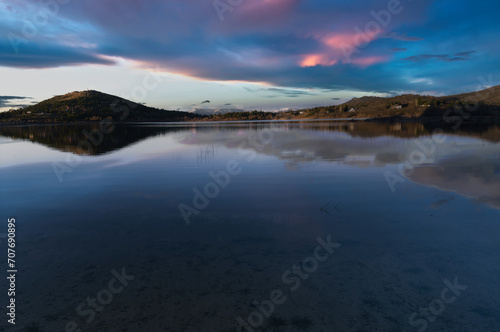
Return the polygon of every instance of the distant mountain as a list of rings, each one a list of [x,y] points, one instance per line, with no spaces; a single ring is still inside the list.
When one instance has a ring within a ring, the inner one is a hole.
[[[217,115],[231,113],[236,113],[247,112],[246,110],[240,109],[212,109],[200,108],[196,108],[189,111],[191,113],[203,115]]]
[[[181,121],[202,118],[202,116],[187,112],[169,111],[150,107],[127,100],[119,97],[93,90],[86,91],[77,91],[47,99],[37,104],[20,109],[2,113],[0,113],[0,121],[12,121],[44,123],[78,122],[95,121],[106,119],[117,121]]]

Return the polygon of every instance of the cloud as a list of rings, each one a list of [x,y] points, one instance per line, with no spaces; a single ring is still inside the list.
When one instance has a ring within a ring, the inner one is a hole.
[[[90,52],[86,49],[72,48],[56,44],[49,43],[43,44],[33,42],[29,42],[22,46],[17,54],[12,46],[8,41],[0,39],[0,66],[23,68],[47,68],[65,66],[74,66],[92,64],[113,65],[115,62],[103,56]]]
[[[28,106],[30,104],[12,104],[13,101],[22,100],[31,99],[31,97],[11,96],[0,96],[0,108],[8,107],[12,108]]]
[[[261,91],[270,92],[278,94],[284,96],[293,98],[301,96],[308,96],[315,95],[315,93],[309,91],[299,90],[294,90],[278,88],[263,88],[265,89],[261,89]]]
[[[411,56],[406,58],[401,59],[403,60],[415,62],[421,62],[427,60],[435,60],[448,62],[461,61],[466,61],[471,59],[471,55],[475,53],[475,51],[469,51],[465,52],[461,52],[457,53],[453,56],[440,54],[427,54]]]
[[[425,55],[420,55],[412,56],[405,58],[401,59],[403,60],[415,62],[418,62],[430,59],[441,59],[446,58],[449,56],[447,55],[439,55],[423,54]]]
[[[391,16],[391,23],[374,32],[368,29],[370,23],[377,22],[371,13],[386,10],[386,5],[374,0],[335,1],[265,0],[242,1],[240,5],[233,5],[221,20],[211,1],[192,0],[186,1],[87,0],[70,2],[45,26],[40,28],[37,35],[21,46],[19,54],[15,54],[5,34],[0,37],[0,66],[24,68],[43,68],[92,64],[113,65],[113,57],[129,59],[146,67],[157,66],[162,70],[206,80],[261,82],[276,86],[291,88],[313,88],[335,90],[349,90],[390,93],[396,90],[417,89],[412,77],[424,71],[440,77],[435,82],[444,88],[448,82],[456,82],[457,71],[450,67],[455,62],[472,59],[474,51],[461,52],[463,45],[473,45],[478,54],[489,54],[489,60],[478,63],[469,60],[464,71],[472,74],[460,80],[465,84],[474,85],[479,70],[498,68],[500,51],[498,46],[499,24],[494,12],[500,5],[490,0],[486,0],[489,10],[468,0],[458,6],[450,0],[435,1],[431,0],[405,2],[401,13]],[[20,31],[24,17],[31,17],[33,13],[22,8],[36,8],[38,0],[4,0],[0,6],[12,6],[13,14],[6,9],[0,12],[0,30],[5,31]],[[296,92],[268,91],[275,96],[296,97],[306,95]],[[405,51],[409,55],[402,64],[394,52]],[[456,15],[443,15],[443,8],[453,7]],[[468,20],[457,22],[459,15],[467,15]],[[439,61],[442,67],[438,71],[432,63]],[[475,29],[479,21],[482,30]]]
[[[295,98],[305,96],[315,96],[322,92],[328,92],[328,90],[320,91],[321,90],[304,89],[282,88],[273,87],[271,88],[254,88],[244,87],[243,89],[251,93],[258,93],[265,96],[265,98],[278,98],[282,97],[289,98]]]
[[[31,99],[31,97],[14,96],[0,96],[0,102],[11,100],[26,99]]]
[[[402,41],[420,41],[424,39],[425,38],[418,37],[414,37],[408,36],[405,34],[400,34],[393,32],[394,33],[389,33],[384,35],[383,37],[386,38],[390,38]]]
[[[460,52],[455,54],[455,56],[468,57],[475,53],[475,51],[471,50],[473,51]]]
[[[385,62],[389,60],[389,58],[385,56],[370,56],[368,57],[362,57],[356,58],[352,60],[352,63],[357,65],[363,68],[365,68],[374,64]]]

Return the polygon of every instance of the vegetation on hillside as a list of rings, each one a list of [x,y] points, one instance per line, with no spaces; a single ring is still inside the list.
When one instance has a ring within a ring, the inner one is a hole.
[[[99,121],[105,119],[116,121],[134,122],[157,121],[231,121],[264,120],[308,119],[363,118],[424,118],[452,116],[454,114],[466,114],[465,119],[471,116],[493,116],[498,117],[500,113],[500,85],[482,91],[458,95],[439,97],[408,94],[392,97],[370,97],[354,98],[344,104],[273,113],[260,111],[238,112],[206,116],[193,113],[162,110],[135,103],[121,98],[96,91],[74,92],[46,100],[34,105],[0,114],[0,121],[20,123],[65,123]]]
[[[230,113],[221,115],[213,115],[206,119],[219,121],[234,120],[265,120],[298,119],[365,118],[392,118],[396,117],[417,118],[443,117],[447,114],[451,116],[456,113],[461,114],[470,114],[470,116],[500,116],[500,85],[482,91],[458,95],[439,97],[407,94],[393,97],[370,97],[354,98],[344,104],[311,108],[270,114],[265,112]]]
[[[51,123],[61,123],[80,122],[99,121],[105,119],[116,121],[185,121],[204,117],[202,116],[186,112],[168,111],[150,107],[107,94],[90,90],[91,91],[74,92],[60,96],[56,96],[32,106],[25,107],[17,110],[12,110],[8,112],[0,113],[0,121],[20,122]]]

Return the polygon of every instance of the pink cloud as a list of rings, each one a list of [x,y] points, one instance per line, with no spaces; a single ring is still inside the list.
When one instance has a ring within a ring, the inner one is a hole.
[[[384,56],[371,56],[369,57],[364,57],[352,59],[351,62],[352,63],[360,67],[365,68],[372,65],[388,61],[390,57]]]
[[[250,29],[256,31],[263,29],[270,26],[275,28],[280,24],[277,22],[287,21],[289,17],[294,11],[295,7],[300,3],[300,0],[247,0],[238,5],[234,6],[232,11],[226,13],[225,17],[233,24],[231,29],[242,30],[246,30]]]
[[[357,48],[361,50],[363,45],[379,38],[380,33],[376,32],[366,33],[359,33],[353,30],[352,32],[334,32],[323,35],[316,34],[312,37],[324,45],[324,49],[321,52],[306,54],[299,60],[299,65],[302,67],[312,67],[318,65],[327,66],[331,66],[340,62],[347,63],[352,63],[361,67],[367,67],[377,63],[386,61],[388,58],[378,56],[358,58],[351,60],[349,55],[354,55]]]
[[[324,54],[308,54],[303,57],[303,59],[298,64],[302,67],[313,67],[318,65],[327,66],[331,66],[337,63],[339,61],[338,60],[330,58],[328,55]]]
[[[345,48],[354,48],[370,42],[376,39],[379,33],[370,32],[366,33],[359,33],[354,31],[347,33],[331,33],[322,38],[321,41],[326,45],[332,48],[338,49]]]

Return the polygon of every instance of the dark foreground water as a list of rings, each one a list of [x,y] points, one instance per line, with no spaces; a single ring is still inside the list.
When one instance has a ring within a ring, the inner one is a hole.
[[[360,123],[289,122],[283,123],[177,124],[127,125],[113,128],[93,126],[56,126],[0,127],[0,239],[2,331],[434,331],[463,331],[486,332],[500,329],[500,128],[469,126],[441,131],[437,125]],[[15,219],[15,294],[7,295],[10,284],[7,262],[8,218]],[[15,297],[15,327],[8,322],[9,302]]]

